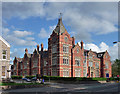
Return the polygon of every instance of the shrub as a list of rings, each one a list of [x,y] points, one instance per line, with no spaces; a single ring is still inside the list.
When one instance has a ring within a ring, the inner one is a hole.
[[[25,76],[25,77],[30,79],[34,77],[37,77],[35,76],[30,76],[29,75]]]
[[[14,75],[10,77],[13,79],[22,79],[22,76],[16,76]]]
[[[50,80],[48,79],[52,80],[56,80],[67,81],[106,81],[107,79],[108,78],[98,77],[93,78],[81,77],[66,77],[52,76],[44,76],[42,77],[46,80]],[[110,81],[114,81],[118,79],[116,78],[110,78],[109,77]],[[120,78],[119,77],[119,79],[120,79]]]
[[[100,81],[106,81],[108,79],[106,78],[94,77],[96,78],[92,78],[93,80]]]

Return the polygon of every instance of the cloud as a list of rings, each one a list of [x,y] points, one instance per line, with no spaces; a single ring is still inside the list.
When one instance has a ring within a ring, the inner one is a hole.
[[[28,36],[34,34],[32,32],[26,31],[13,31],[16,37],[23,37]]]
[[[118,10],[117,2],[79,2],[73,3],[65,2],[67,3],[49,2],[51,3],[46,2],[32,3],[33,2],[28,3],[22,2],[24,3],[18,2],[20,3],[12,3],[6,2],[8,3],[3,3],[3,18],[7,18],[18,17],[22,19],[28,18],[31,17],[44,17],[44,19],[51,20],[58,18],[60,12],[64,13],[63,14],[63,18],[64,24],[65,22],[67,26],[71,27],[71,34],[73,33],[77,41],[78,40],[84,40],[87,42],[91,42],[92,40],[93,39],[91,37],[93,32],[96,35],[100,35],[107,34],[118,31],[116,26],[117,24],[118,18],[118,14],[117,8]],[[43,31],[41,31],[45,36],[46,38],[46,33],[44,29]],[[54,11],[54,15],[53,13],[52,11]]]
[[[48,38],[48,34],[44,28],[41,28],[40,33],[37,35],[41,38]]]
[[[93,51],[100,52],[100,48],[96,45],[92,43],[88,44],[86,44],[85,43],[84,48],[90,50],[91,49]]]
[[[103,52],[107,50],[110,56],[111,56],[111,60],[119,59],[118,58],[118,44],[116,44],[112,46],[109,46],[105,43],[103,42],[102,41],[98,47],[96,44],[91,43],[87,44],[89,43],[85,44],[84,43],[84,48],[88,50],[92,49],[91,50],[93,51],[98,52]],[[80,41],[79,44],[80,46]]]
[[[33,34],[32,32],[26,31],[11,31],[7,28],[3,28],[3,36],[11,45],[18,46],[34,46],[38,44],[35,42],[33,37],[27,37]],[[25,38],[24,39],[24,37],[25,37]]]
[[[2,28],[3,34],[6,36],[8,34],[10,30],[7,28]]]
[[[27,17],[34,16],[32,17],[37,16],[44,16],[43,3],[42,1],[41,3],[35,2],[37,3],[31,2],[23,2],[25,3],[21,2],[3,2],[2,4],[2,8],[4,12],[3,11],[3,16],[4,18],[19,17],[22,19],[29,18]]]
[[[10,56],[11,58],[20,57],[20,53],[24,53],[24,49],[18,48],[14,48],[14,49],[11,53],[10,51]],[[18,52],[18,50],[19,50],[19,51]]]
[[[49,26],[49,31],[53,31],[55,29],[56,25],[52,25],[54,26]]]
[[[36,38],[31,37],[27,37],[26,40],[34,40]]]
[[[54,26],[49,26],[49,30],[47,31],[43,28],[42,27],[39,33],[38,36],[39,37],[43,39],[44,38],[48,38],[53,30],[55,29],[56,25],[52,25]]]

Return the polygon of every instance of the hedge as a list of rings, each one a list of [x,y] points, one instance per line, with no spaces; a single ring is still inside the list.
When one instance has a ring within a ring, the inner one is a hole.
[[[58,80],[71,81],[106,81],[107,79],[108,78],[103,78],[97,77],[93,78],[79,77],[66,77],[52,76],[43,76],[45,80],[50,80],[48,79],[53,80]],[[117,78],[109,78],[110,81],[114,81],[118,79]],[[120,79],[120,78],[119,77],[119,79]]]
[[[34,76],[28,76],[30,75],[26,76],[25,77],[30,79],[37,76],[32,75]]]
[[[69,81],[106,81],[107,79],[108,78],[103,78],[97,77],[93,78],[79,77],[67,77],[53,76],[44,76],[42,77],[46,80],[50,80],[48,79],[52,80],[56,80]],[[22,76],[11,76],[12,79],[22,79]],[[118,79],[116,78],[111,78],[113,77],[109,78],[110,81],[114,81]],[[34,77],[37,77],[35,76],[25,76],[25,77],[30,79]],[[119,79],[120,81],[120,78]]]
[[[10,77],[13,79],[22,79],[22,76],[16,76],[14,75]]]

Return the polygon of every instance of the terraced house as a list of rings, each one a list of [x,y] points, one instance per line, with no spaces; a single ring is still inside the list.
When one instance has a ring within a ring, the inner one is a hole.
[[[9,72],[7,71],[10,70],[10,44],[6,41],[0,36],[0,81],[3,79],[9,78],[10,76]]]
[[[75,44],[75,39],[74,37],[70,37],[70,35],[65,28],[62,22],[62,18],[58,18],[58,23],[56,27],[48,39],[48,50],[44,50],[43,45],[42,43],[41,45],[41,49],[38,48],[40,48],[38,44],[37,47],[32,54],[29,54],[27,49],[25,49],[25,53],[23,58],[17,58],[16,56],[13,62],[14,62],[14,75],[24,75],[22,76],[31,75],[36,75],[36,74],[52,76],[69,77],[106,77],[106,74],[109,74],[109,77],[111,77],[111,63],[109,54],[107,51],[99,53],[92,51],[91,49],[89,50],[84,49],[82,40],[80,44],[79,43]]]

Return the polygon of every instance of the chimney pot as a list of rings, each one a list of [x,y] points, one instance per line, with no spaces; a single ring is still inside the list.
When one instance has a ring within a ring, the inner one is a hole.
[[[39,45],[37,45],[37,51],[39,51]]]
[[[83,49],[83,41],[81,41],[81,49]]]
[[[43,51],[43,43],[41,43],[41,51]]]
[[[28,49],[26,47],[25,52],[26,53],[28,53]]]

